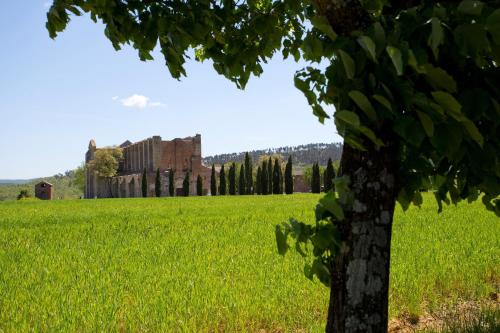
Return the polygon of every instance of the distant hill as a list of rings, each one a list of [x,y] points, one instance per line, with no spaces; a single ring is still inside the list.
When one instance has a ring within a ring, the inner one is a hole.
[[[0,179],[0,184],[24,184],[28,183],[32,181],[31,179]]]
[[[291,154],[294,165],[309,165],[317,161],[321,165],[326,165],[329,157],[334,161],[340,160],[342,149],[342,143],[313,143],[311,144],[301,145],[297,146],[262,149],[263,150],[254,150],[248,152],[254,162],[258,161],[260,156],[277,154],[282,155],[286,160]],[[231,162],[242,162],[244,159],[245,152],[239,152],[237,153],[232,153],[209,156],[202,159],[205,165],[216,164],[221,164]]]
[[[43,180],[53,184],[54,186],[54,199],[75,199],[83,196],[83,193],[74,182],[75,178],[74,171],[70,170],[62,174],[58,174],[50,177],[46,177],[24,180],[0,180],[0,201],[11,200],[15,200],[17,197],[21,190],[27,190],[30,195],[34,197],[34,185]]]

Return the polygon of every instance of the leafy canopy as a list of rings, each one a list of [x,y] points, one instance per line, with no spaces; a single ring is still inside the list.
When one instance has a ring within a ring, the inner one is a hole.
[[[94,159],[89,162],[87,166],[90,171],[94,172],[98,176],[104,178],[110,178],[116,176],[118,169],[119,164],[119,160],[123,158],[122,149],[118,148],[101,148],[96,150],[95,154]]]

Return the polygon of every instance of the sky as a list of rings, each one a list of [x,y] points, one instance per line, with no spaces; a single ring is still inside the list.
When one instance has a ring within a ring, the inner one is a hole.
[[[45,28],[46,14],[51,2],[44,0],[26,0],[20,1],[0,0],[0,143],[0,179],[22,179],[49,176],[75,168],[83,161],[90,139],[94,139],[98,147],[120,144],[126,140],[134,142],[159,134],[164,140],[202,134],[202,156],[275,147],[321,142],[340,142],[333,121],[326,119],[324,126],[313,116],[304,96],[293,85],[293,73],[305,65],[283,60],[280,54],[264,66],[264,74],[257,78],[252,78],[244,91],[237,89],[234,84],[216,73],[209,62],[199,63],[192,60],[186,64],[187,76],[179,80],[171,78],[160,53],[154,52],[155,61],[141,62],[133,48],[127,46],[117,53],[104,35],[103,25],[94,23],[87,17],[73,17],[66,30],[53,41]]]

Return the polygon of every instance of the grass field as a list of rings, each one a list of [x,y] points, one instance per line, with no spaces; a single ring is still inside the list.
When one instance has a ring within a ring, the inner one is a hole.
[[[321,331],[324,325],[329,291],[318,282],[311,282],[304,277],[302,259],[293,253],[283,258],[277,254],[274,236],[274,226],[292,216],[304,221],[314,221],[313,208],[318,199],[317,195],[300,194],[291,196],[211,197],[85,200],[42,202],[36,201],[0,203],[0,332],[55,331],[76,332],[99,331],[201,332],[208,331]],[[398,207],[394,228],[390,299],[390,312],[392,317],[405,313],[418,314],[461,299],[470,300],[483,299],[497,290],[500,277],[500,224],[496,217],[483,209],[480,203],[446,208],[439,216],[432,198],[426,195],[424,207],[403,213]]]

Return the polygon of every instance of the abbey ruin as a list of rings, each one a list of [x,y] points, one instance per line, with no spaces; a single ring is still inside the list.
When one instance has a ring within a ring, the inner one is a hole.
[[[178,138],[168,141],[163,141],[161,137],[157,136],[133,143],[127,140],[119,146],[123,151],[123,159],[119,161],[118,174],[111,181],[111,187],[105,180],[101,179],[88,170],[86,171],[85,198],[134,197],[142,197],[141,184],[144,170],[147,170],[148,196],[155,196],[155,181],[157,169],[159,168],[162,182],[162,196],[168,196],[168,182],[170,170],[174,170],[174,188],[177,195],[183,195],[182,186],[185,175],[189,172],[190,184],[190,194],[196,193],[196,179],[199,174],[202,178],[204,191],[209,190],[211,169],[202,164],[201,149],[201,135],[197,133],[194,137]],[[89,163],[98,149],[94,140],[90,140],[84,162]]]

